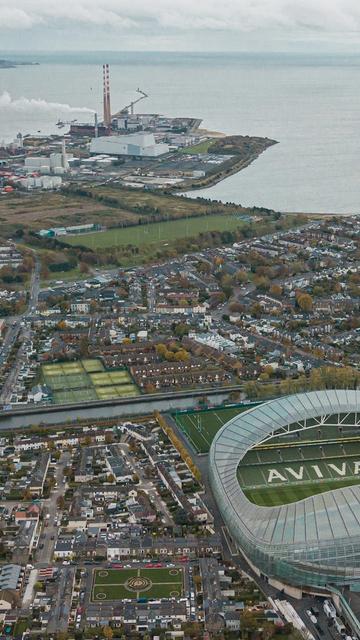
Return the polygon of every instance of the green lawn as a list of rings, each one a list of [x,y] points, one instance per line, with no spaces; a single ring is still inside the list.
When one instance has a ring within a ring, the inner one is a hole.
[[[179,153],[184,154],[203,154],[208,153],[210,148],[210,153],[211,151],[211,146],[215,144],[216,140],[214,139],[209,139],[203,141],[198,144],[186,147],[179,150]]]
[[[183,570],[180,568],[166,569],[154,568],[150,569],[140,568],[132,569],[98,569],[94,571],[93,580],[92,594],[91,598],[92,602],[97,602],[109,600],[114,601],[118,600],[146,598],[151,599],[179,597],[183,594],[184,589],[183,584]]]
[[[231,215],[210,215],[193,218],[187,218],[156,223],[146,224],[130,227],[111,229],[106,231],[87,234],[81,237],[68,235],[63,239],[67,244],[80,245],[85,246],[95,250],[98,248],[103,248],[115,246],[124,246],[131,245],[139,247],[152,244],[157,245],[176,240],[180,238],[193,237],[208,231],[233,231],[244,224],[241,220]]]
[[[179,427],[184,433],[195,450],[199,453],[208,453],[213,439],[216,434],[224,424],[237,415],[249,409],[252,405],[241,405],[237,406],[192,412],[173,414],[173,417]]]

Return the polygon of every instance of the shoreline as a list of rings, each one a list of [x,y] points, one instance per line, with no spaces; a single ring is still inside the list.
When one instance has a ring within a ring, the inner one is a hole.
[[[265,138],[264,139],[264,148],[246,157],[237,157],[235,153],[232,157],[233,161],[232,164],[218,172],[197,180],[193,182],[189,181],[188,186],[186,183],[182,185],[181,192],[176,189],[170,189],[170,191],[175,191],[180,195],[186,195],[186,192],[195,191],[212,187],[229,177],[243,170],[253,163],[253,162],[269,148],[280,143],[277,141]]]

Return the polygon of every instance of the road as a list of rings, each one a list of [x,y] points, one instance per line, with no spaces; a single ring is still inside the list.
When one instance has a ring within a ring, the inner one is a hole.
[[[29,338],[29,329],[22,330],[22,324],[24,317],[32,313],[36,310],[40,288],[40,278],[41,264],[37,255],[34,251],[34,268],[31,277],[29,288],[29,298],[27,308],[23,313],[16,316],[9,317],[7,320],[8,328],[0,350],[0,366],[6,362],[13,346],[18,337],[25,338]],[[0,404],[6,404],[8,403],[16,383],[19,372],[22,362],[22,357],[27,345],[21,345],[13,364],[3,385],[0,395]]]
[[[40,536],[39,545],[35,557],[35,563],[36,568],[46,567],[52,560],[53,552],[55,543],[58,533],[58,526],[54,524],[56,519],[62,517],[57,504],[59,496],[64,496],[66,489],[66,485],[63,481],[63,474],[64,468],[70,463],[70,453],[65,450],[61,455],[56,467],[55,479],[58,486],[51,493],[50,499],[44,502],[44,511],[46,515],[42,532]]]
[[[58,587],[54,606],[50,609],[50,618],[47,627],[47,634],[62,632],[67,632],[69,618],[76,567],[62,566],[59,572]]]
[[[161,513],[163,517],[163,524],[166,526],[173,526],[174,524],[173,520],[164,501],[160,497],[158,492],[151,481],[145,477],[141,465],[136,465],[132,457],[128,455],[129,449],[129,445],[123,442],[117,445],[120,451],[122,451],[134,474],[138,476],[139,480],[138,488],[146,493],[158,513]]]

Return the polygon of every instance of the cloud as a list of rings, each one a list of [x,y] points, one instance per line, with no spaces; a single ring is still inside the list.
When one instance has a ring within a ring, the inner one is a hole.
[[[181,32],[187,30],[228,30],[241,32],[272,29],[281,30],[303,29],[316,31],[345,32],[360,30],[360,4],[358,0],[221,0],[142,0],[60,0],[11,0],[0,0],[0,30],[27,29],[37,25],[69,27],[74,24],[87,25],[97,25],[120,31],[132,31],[173,30]]]
[[[13,111],[19,113],[29,112],[33,114],[40,113],[38,114],[44,113],[79,114],[91,114],[95,111],[85,107],[73,107],[67,104],[51,102],[41,99],[29,99],[22,97],[14,100],[6,90],[0,96],[0,112]]]

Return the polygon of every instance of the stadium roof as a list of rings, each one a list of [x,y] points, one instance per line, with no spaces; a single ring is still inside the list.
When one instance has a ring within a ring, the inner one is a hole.
[[[267,553],[283,558],[296,551],[299,560],[316,561],[319,565],[325,562],[323,555],[327,554],[326,563],[337,567],[347,565],[347,554],[344,548],[355,537],[359,547],[356,551],[358,568],[360,568],[360,484],[337,489],[309,497],[294,503],[273,507],[261,507],[250,502],[241,489],[237,476],[237,469],[246,452],[274,432],[288,425],[300,422],[299,429],[304,425],[304,420],[329,415],[359,413],[356,419],[360,421],[360,391],[346,390],[322,390],[290,396],[267,402],[240,414],[226,423],[216,435],[210,450],[209,467],[212,487],[224,520],[241,545],[253,545]],[[324,553],[318,550],[324,544]],[[348,566],[355,566],[352,560]]]

